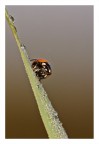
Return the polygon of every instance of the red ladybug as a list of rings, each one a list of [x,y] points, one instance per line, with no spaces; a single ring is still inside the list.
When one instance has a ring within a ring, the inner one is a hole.
[[[50,66],[47,60],[45,59],[33,59],[29,61],[32,61],[32,65],[31,66],[33,70],[36,74],[36,75],[39,79],[39,80],[47,78],[48,76],[52,74],[52,71]]]

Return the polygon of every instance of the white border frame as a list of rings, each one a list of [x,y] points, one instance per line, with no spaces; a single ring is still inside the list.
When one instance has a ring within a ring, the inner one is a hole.
[[[3,144],[15,144],[19,143],[30,144],[36,143],[40,144],[43,143],[43,144],[48,142],[50,144],[55,143],[60,144],[95,144],[99,143],[99,103],[99,63],[99,35],[98,37],[99,31],[99,16],[98,18],[99,12],[99,5],[98,0],[23,0],[0,0],[0,40],[0,143]],[[47,139],[9,139],[5,139],[5,5],[94,5],[94,45],[94,85],[94,125],[94,130],[95,128],[94,135],[94,139],[61,139],[57,140]]]

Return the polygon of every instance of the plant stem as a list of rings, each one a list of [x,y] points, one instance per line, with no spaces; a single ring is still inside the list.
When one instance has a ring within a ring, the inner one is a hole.
[[[31,67],[30,61],[26,50],[24,46],[25,45],[22,45],[18,36],[18,34],[15,26],[13,21],[12,21],[10,16],[7,11],[6,9],[5,11],[6,19],[12,31],[14,37],[18,46],[21,56],[22,60],[24,64],[27,75],[29,79],[29,81],[31,85],[38,107],[43,123],[47,132],[49,138],[68,138],[66,133],[63,127],[61,122],[59,120],[57,112],[55,111],[49,99],[47,94],[44,89],[41,83],[36,76]],[[39,129],[38,130],[39,132]]]

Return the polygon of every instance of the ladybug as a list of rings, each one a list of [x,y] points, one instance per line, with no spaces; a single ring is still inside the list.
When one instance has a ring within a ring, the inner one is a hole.
[[[39,79],[39,80],[47,78],[48,76],[52,74],[52,71],[50,65],[46,59],[32,59],[29,61],[33,61],[32,62],[31,66],[33,70],[36,74],[36,75]]]

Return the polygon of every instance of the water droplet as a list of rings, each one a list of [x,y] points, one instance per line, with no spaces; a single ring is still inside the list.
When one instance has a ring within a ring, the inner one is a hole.
[[[10,19],[10,20],[14,25],[14,21],[15,21],[13,16],[9,15]]]
[[[39,88],[39,85],[37,83],[37,88]]]
[[[20,46],[22,50],[26,49],[26,46],[23,44],[20,45]]]
[[[58,117],[58,113],[56,111],[54,114],[55,119],[59,118]]]
[[[15,26],[14,26],[16,33],[17,31],[17,30]]]

